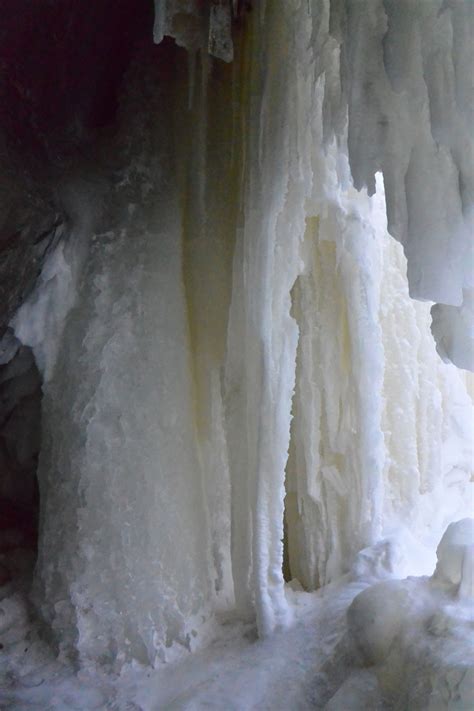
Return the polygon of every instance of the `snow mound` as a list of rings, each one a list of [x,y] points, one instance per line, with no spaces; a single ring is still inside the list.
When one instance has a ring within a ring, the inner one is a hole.
[[[437,566],[432,577],[413,577],[402,580],[383,580],[360,593],[354,600],[347,613],[349,643],[360,666],[373,672],[377,678],[384,702],[389,708],[418,710],[453,709],[459,711],[472,709],[474,705],[474,645],[472,630],[474,620],[472,576],[474,552],[474,519],[463,519],[449,525],[437,549]],[[351,689],[360,690],[363,678],[357,675],[344,682],[344,700]],[[336,694],[327,708],[335,708]],[[366,687],[373,694],[372,685]],[[342,687],[337,692],[341,697]]]

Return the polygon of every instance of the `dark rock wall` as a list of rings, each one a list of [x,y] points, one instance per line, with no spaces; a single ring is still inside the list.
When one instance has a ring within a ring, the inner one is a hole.
[[[36,473],[41,435],[41,377],[36,365],[32,350],[19,342],[8,328],[0,342],[0,584],[19,573],[17,566],[31,559],[18,553],[25,550],[33,554],[36,548],[39,504]]]
[[[123,77],[138,47],[145,43],[152,44],[153,0],[96,0],[92,2],[78,2],[74,0],[0,0],[0,216],[0,338],[17,309],[32,289],[48,250],[61,235],[69,218],[57,190],[82,161],[96,161],[97,146],[107,131],[113,130]]]

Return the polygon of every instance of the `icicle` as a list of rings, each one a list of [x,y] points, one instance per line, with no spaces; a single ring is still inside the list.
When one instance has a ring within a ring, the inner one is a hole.
[[[470,0],[451,3],[431,2],[427,3],[378,1],[366,4],[351,0],[346,3],[347,15],[338,31],[344,32],[342,71],[348,99],[348,145],[351,168],[356,189],[366,185],[371,193],[375,188],[375,173],[381,169],[384,175],[389,232],[403,244],[408,262],[408,276],[411,297],[439,302],[434,330],[442,354],[473,368],[472,337],[466,325],[472,299],[468,292],[473,286],[472,268],[466,270],[466,264],[472,265],[472,242],[474,206],[474,143],[472,131],[473,114],[468,99],[472,91],[472,75],[464,68],[473,66],[474,14]],[[449,325],[454,315],[457,321],[455,338]],[[466,297],[463,308],[445,310],[443,305],[460,308],[463,303],[463,289]]]

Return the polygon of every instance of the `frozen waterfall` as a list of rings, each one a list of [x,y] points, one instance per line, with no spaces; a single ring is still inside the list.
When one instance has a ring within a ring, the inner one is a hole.
[[[289,629],[295,621],[294,589],[313,592],[338,581],[398,577],[433,574],[437,545],[449,523],[472,515],[473,415],[469,369],[473,368],[472,250],[474,183],[472,80],[473,6],[467,1],[366,0],[270,0],[252,3],[155,0],[155,46],[141,46],[126,73],[114,137],[102,149],[100,170],[83,165],[55,188],[70,222],[46,257],[35,287],[9,324],[22,344],[32,347],[42,378],[42,441],[38,467],[40,498],[39,550],[31,597],[63,660],[119,673],[136,664],[155,666],[178,660],[218,637],[223,614],[256,625],[260,638]],[[351,605],[349,639],[365,649],[379,642],[363,637],[360,619],[381,603],[371,588]],[[399,595],[392,580],[387,593]]]

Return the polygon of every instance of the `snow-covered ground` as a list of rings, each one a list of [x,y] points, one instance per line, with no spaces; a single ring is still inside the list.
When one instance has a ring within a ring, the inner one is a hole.
[[[2,589],[0,638],[3,645],[0,655],[2,669],[0,693],[0,708],[18,711],[25,709],[65,711],[71,710],[113,709],[117,711],[172,709],[319,709],[332,682],[324,674],[325,666],[331,667],[334,652],[345,628],[345,612],[352,599],[366,584],[354,583],[329,590],[324,594],[288,591],[298,617],[291,629],[279,632],[264,640],[257,640],[255,626],[223,618],[220,638],[208,647],[177,662],[153,669],[136,665],[129,667],[116,679],[91,670],[75,672],[72,666],[58,661],[46,643],[40,640],[37,627],[30,622],[25,598],[19,593]]]
[[[438,564],[432,577],[412,577],[402,581],[393,579],[393,544],[378,545],[361,553],[351,574],[315,593],[304,593],[295,581],[286,586],[286,595],[293,612],[293,625],[264,639],[258,639],[255,626],[227,615],[221,616],[219,634],[209,646],[174,663],[162,664],[154,669],[134,663],[124,667],[118,677],[92,666],[78,670],[70,663],[60,660],[40,637],[40,630],[30,614],[24,587],[11,581],[0,589],[0,659],[2,664],[0,703],[2,709],[54,711],[105,709],[116,711],[140,711],[212,709],[243,711],[254,709],[325,709],[329,711],[409,709],[413,711],[469,711],[474,705],[474,644],[472,638],[473,521],[467,519],[449,527],[438,550]]]

